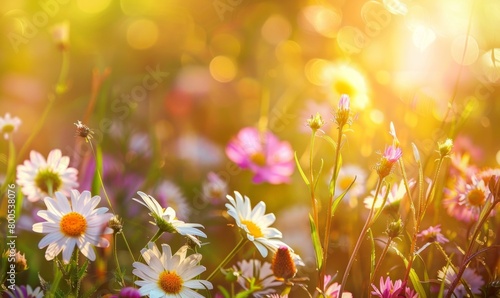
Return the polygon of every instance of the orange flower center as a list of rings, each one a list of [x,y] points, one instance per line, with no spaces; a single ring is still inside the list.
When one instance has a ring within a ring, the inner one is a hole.
[[[354,177],[348,176],[344,176],[346,177],[342,177],[339,181],[339,184],[340,188],[342,191],[347,189],[354,179]]]
[[[257,153],[253,153],[250,157],[250,160],[254,163],[260,166],[262,166],[266,165],[266,159],[265,155],[261,152],[255,152]]]
[[[485,195],[483,191],[478,189],[474,189],[470,191],[467,197],[468,202],[473,206],[480,207],[484,204],[485,200]]]
[[[257,238],[263,237],[264,235],[260,227],[255,224],[254,222],[247,220],[242,220],[241,223],[245,225],[247,228],[250,234]]]
[[[86,230],[87,226],[87,222],[85,218],[80,214],[76,212],[70,212],[62,217],[60,224],[60,229],[62,233],[66,236],[71,237],[78,237],[82,235]]]
[[[183,285],[183,281],[181,277],[175,272],[167,271],[163,271],[159,276],[158,284],[161,289],[166,293],[171,294],[176,294],[180,293],[181,290]]]

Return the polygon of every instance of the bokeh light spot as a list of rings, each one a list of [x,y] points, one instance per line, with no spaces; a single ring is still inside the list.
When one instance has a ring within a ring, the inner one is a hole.
[[[340,25],[342,21],[342,13],[336,9],[332,7],[315,5],[316,6],[309,6],[303,9],[302,16],[305,22],[304,26],[311,28],[313,32],[314,31],[326,37],[331,38],[336,38]]]
[[[479,56],[479,46],[475,38],[469,35],[470,36],[461,35],[463,36],[456,37],[453,41],[451,45],[451,53],[452,57],[456,63],[461,64],[466,66],[475,63]],[[467,42],[467,47],[464,47]],[[466,49],[464,53],[464,48]]]
[[[77,0],[77,5],[79,9],[86,13],[92,14],[96,14],[101,12],[107,8],[111,2],[111,0]]]
[[[376,124],[381,124],[384,120],[384,116],[383,112],[377,109],[373,109],[370,113],[370,119]]]
[[[262,37],[268,42],[275,45],[289,38],[291,34],[292,30],[291,26],[287,19],[280,15],[271,15],[266,21],[263,25],[261,31]]]
[[[130,46],[135,49],[146,49],[152,47],[157,42],[158,38],[158,29],[157,25],[153,22],[149,20],[145,19],[137,20],[130,24],[127,30],[127,41]]]
[[[379,84],[383,85],[387,85],[389,84],[391,80],[391,76],[389,72],[384,70],[380,70],[375,73],[375,78]]]
[[[419,25],[414,28],[412,38],[413,43],[419,50],[423,51],[429,47],[435,40],[436,36],[435,32],[431,29],[423,25]]]
[[[497,150],[496,156],[497,165],[498,163],[500,166],[500,150],[498,152]]]
[[[321,59],[311,59],[306,63],[305,68],[305,75],[308,80],[313,84],[319,86],[323,85],[324,84],[324,80],[323,75],[325,69],[329,63],[328,61]]]
[[[223,83],[232,81],[235,77],[237,72],[237,66],[231,58],[224,56],[216,56],[211,60],[209,68],[211,74],[214,79],[218,81]]]

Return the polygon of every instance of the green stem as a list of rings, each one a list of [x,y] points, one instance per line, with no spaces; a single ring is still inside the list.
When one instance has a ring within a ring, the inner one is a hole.
[[[132,251],[126,238],[126,237],[123,232],[119,233],[121,234],[124,241],[127,247],[129,253],[131,257],[133,262],[135,262],[135,259],[133,255]]]
[[[97,174],[106,199],[111,210],[113,214],[116,214],[114,210],[108,195],[103,181],[101,173],[101,169],[98,168],[97,160],[97,156],[95,152],[94,148],[91,141],[87,142],[89,143],[94,159],[96,162],[96,172]]]
[[[315,196],[315,188],[313,162],[313,156],[315,139],[315,135],[316,131],[313,131],[311,136],[310,145],[310,154],[309,158],[310,170],[310,176],[311,180],[310,183],[311,201],[313,214],[313,218],[316,228],[318,225],[318,219],[317,204]]]
[[[208,277],[206,280],[208,281],[212,279],[215,275],[216,273],[220,272],[220,269],[228,263],[239,251],[246,243],[247,241],[247,239],[242,237],[240,241],[238,243],[233,249],[225,258],[212,272]]]
[[[390,238],[389,238],[384,248],[371,276],[369,285],[371,285],[373,283],[375,276],[379,269],[383,260],[384,259],[389,248],[391,243],[392,243],[392,239]]]
[[[115,258],[116,266],[118,273],[119,276],[121,280],[121,287],[125,287],[126,286],[125,283],[120,266],[119,260],[118,258],[116,240],[116,232],[113,236],[113,251]]]
[[[378,197],[381,187],[384,178],[379,178],[377,184],[373,202],[367,219],[363,227],[355,245],[353,252],[350,258],[346,269],[344,273],[339,292],[338,297],[342,297],[342,294],[345,286],[352,266],[356,255],[359,250],[364,239],[366,233],[372,224],[372,219],[374,212],[374,207]]]
[[[321,268],[321,272],[319,280],[320,289],[323,290],[324,286],[324,277],[326,273],[327,262],[329,243],[329,238],[331,227],[332,214],[331,213],[335,194],[338,171],[340,156],[340,150],[343,132],[343,126],[339,126],[339,131],[335,156],[335,160],[334,165],[332,177],[330,183],[330,195],[329,200],[326,211],[326,228],[324,236],[323,247],[323,255],[324,253],[323,262],[323,267]]]

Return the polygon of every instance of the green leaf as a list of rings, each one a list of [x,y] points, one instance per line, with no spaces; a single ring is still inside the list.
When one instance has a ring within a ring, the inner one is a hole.
[[[217,287],[224,297],[225,298],[230,298],[230,294],[229,293],[223,286],[220,285]]]
[[[311,235],[314,249],[315,253],[317,268],[318,270],[322,268],[323,262],[323,251],[322,249],[318,231],[317,230],[316,226],[312,217],[310,213],[309,216],[311,231]]]
[[[320,177],[319,176],[321,173],[323,169],[324,164],[324,160],[322,158],[321,160],[321,164],[319,170],[316,175],[316,177]],[[316,179],[315,184],[314,182],[313,190],[317,190],[316,189],[318,182],[321,179]]]
[[[321,138],[327,141],[333,148],[335,150],[337,149],[337,145],[336,143],[330,136],[326,135],[321,135],[323,136],[318,136]]]
[[[310,183],[302,169],[298,160],[297,154],[298,153],[294,152],[294,156],[297,167],[302,178],[308,187],[309,185],[310,187]]]
[[[412,267],[410,270],[410,274],[409,276],[413,286],[420,298],[427,298],[427,295],[416,272]],[[406,267],[407,267],[409,262],[408,261],[405,257],[396,247],[392,246],[391,246],[398,256],[400,256],[402,260],[403,260]]]
[[[95,171],[92,183],[91,189],[91,193],[94,194],[99,194],[101,185],[100,183],[98,171],[101,173],[103,173],[102,148],[98,145],[96,145],[95,152]]]
[[[373,233],[370,227],[368,230],[370,240],[371,248],[371,252],[370,271],[370,280],[374,278],[373,277],[372,275],[374,274],[376,258],[375,247],[375,242],[373,237]]]
[[[332,205],[331,213],[331,216],[334,216],[334,214],[339,204],[351,188],[355,182],[357,178],[357,176],[355,176],[353,180],[349,186],[335,199]]]
[[[80,267],[77,274],[78,280],[81,280],[84,276],[86,273],[88,266],[89,263],[87,259],[86,259],[84,263],[81,268]]]

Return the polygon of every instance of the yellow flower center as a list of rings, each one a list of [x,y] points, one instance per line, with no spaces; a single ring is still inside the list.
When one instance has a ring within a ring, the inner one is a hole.
[[[354,179],[355,178],[350,176],[346,176],[341,178],[340,177],[339,183],[340,189],[343,191],[347,189]]]
[[[468,202],[473,206],[480,207],[484,204],[485,200],[485,195],[483,191],[478,189],[474,189],[470,191],[467,197]]]
[[[58,191],[62,184],[62,181],[59,175],[60,174],[55,173],[50,169],[43,169],[45,170],[40,170],[34,180],[37,187],[45,193],[49,194],[49,185],[50,187],[52,192]]]
[[[261,152],[255,152],[257,153],[253,153],[250,157],[250,160],[254,163],[260,166],[262,166],[266,165],[266,159],[265,155]]]
[[[2,128],[2,133],[10,133],[14,131],[15,127],[11,124],[5,124]]]
[[[159,276],[158,284],[161,289],[166,293],[171,294],[176,294],[180,293],[181,290],[183,285],[183,281],[181,277],[175,272],[167,271],[163,271]]]
[[[245,225],[247,228],[250,234],[256,238],[259,238],[264,236],[264,235],[260,227],[253,222],[248,220],[242,220],[241,223]]]
[[[352,96],[355,94],[355,88],[352,84],[352,83],[346,80],[340,80],[334,83],[334,89],[337,93],[342,94],[346,94]]]
[[[62,217],[60,224],[60,229],[62,233],[66,236],[71,237],[78,237],[85,233],[87,226],[87,222],[85,218],[80,214],[76,212],[70,212]]]

